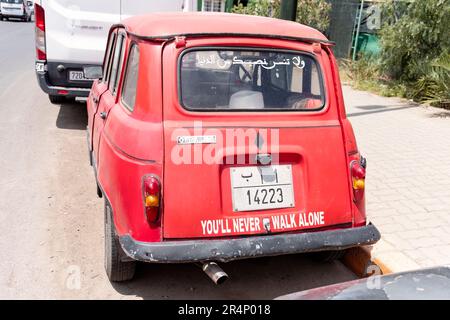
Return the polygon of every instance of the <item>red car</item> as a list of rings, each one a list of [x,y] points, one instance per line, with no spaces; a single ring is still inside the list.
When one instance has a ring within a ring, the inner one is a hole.
[[[226,277],[216,263],[246,258],[321,251],[330,259],[335,258],[346,248],[376,243],[380,237],[378,230],[366,220],[364,192],[366,162],[358,151],[352,128],[346,116],[336,62],[332,52],[332,43],[316,30],[297,23],[268,18],[215,13],[164,13],[133,17],[111,28],[103,65],[103,74],[86,68],[85,77],[100,77],[93,85],[88,101],[88,145],[100,196],[105,198],[105,216],[106,270],[111,281],[124,281],[133,278],[136,261],[156,263],[176,263],[197,262],[217,283]]]

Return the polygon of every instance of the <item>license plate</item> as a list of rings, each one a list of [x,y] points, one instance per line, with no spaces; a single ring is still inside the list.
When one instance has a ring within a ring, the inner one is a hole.
[[[89,81],[89,79],[86,79],[84,76],[84,75],[83,71],[69,71],[69,80],[72,81]]]
[[[295,207],[292,180],[292,165],[274,165],[272,166],[259,166],[239,167],[231,169],[231,182],[233,209],[235,211],[249,211],[273,209]]]
[[[40,73],[44,73],[45,71],[45,64],[40,62],[36,62],[35,66],[36,72]]]

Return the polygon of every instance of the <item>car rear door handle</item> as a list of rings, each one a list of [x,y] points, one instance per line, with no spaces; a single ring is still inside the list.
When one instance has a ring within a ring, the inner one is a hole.
[[[100,112],[100,116],[102,119],[106,119],[107,115],[107,113],[105,112]]]

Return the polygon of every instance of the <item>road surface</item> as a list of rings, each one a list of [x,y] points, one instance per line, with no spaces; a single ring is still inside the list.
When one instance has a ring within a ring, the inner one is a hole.
[[[0,298],[16,299],[20,298],[41,299],[51,298],[128,299],[132,298],[161,299],[269,299],[296,291],[353,279],[355,275],[338,262],[328,264],[318,263],[305,256],[297,255],[256,259],[229,263],[221,265],[230,276],[230,280],[217,288],[198,267],[189,264],[177,265],[139,265],[135,281],[123,284],[111,284],[106,277],[103,266],[103,201],[97,197],[92,169],[89,165],[86,142],[86,114],[85,105],[81,103],[60,106],[52,105],[38,86],[34,70],[34,24],[30,23],[0,21],[0,30],[0,244]]]

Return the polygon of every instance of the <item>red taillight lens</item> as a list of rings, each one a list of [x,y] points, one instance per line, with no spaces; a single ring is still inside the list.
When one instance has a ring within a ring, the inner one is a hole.
[[[353,161],[352,164],[351,169],[352,177],[356,178],[357,179],[365,179],[366,172],[364,168],[356,161]]]
[[[364,162],[364,166],[366,161],[359,161],[353,160],[350,164],[350,168],[352,180],[352,186],[354,194],[355,200],[356,201],[361,201],[364,195],[365,183],[366,170],[365,168],[362,164],[362,162]]]
[[[45,32],[45,21],[44,8],[39,5],[35,3],[35,19],[36,27]]]
[[[46,54],[45,31],[45,18],[44,9],[39,5],[35,3],[35,26],[36,24],[35,32],[35,36],[37,59],[40,60],[46,60]]]
[[[160,190],[161,188],[159,180],[153,175],[144,176],[143,181],[143,185],[144,203],[146,218],[149,223],[154,223],[158,220],[159,216],[160,202]]]

